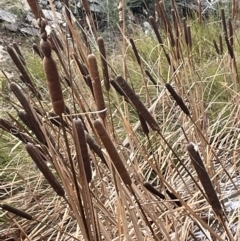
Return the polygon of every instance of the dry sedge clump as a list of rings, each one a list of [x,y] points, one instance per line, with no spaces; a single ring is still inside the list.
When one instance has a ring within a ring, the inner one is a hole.
[[[104,119],[106,115],[106,109],[104,101],[103,94],[102,90],[101,83],[98,70],[97,63],[95,55],[91,54],[88,57],[89,71],[92,82],[94,94],[95,100],[97,106],[98,114],[101,119]]]
[[[46,77],[49,92],[54,112],[58,115],[60,115],[65,112],[64,111],[64,102],[61,85],[60,82],[60,77],[58,73],[57,66],[54,60],[51,55],[51,44],[49,40],[48,41],[46,35],[46,31],[45,30],[42,34],[42,38],[40,44],[41,49],[44,55],[43,62],[44,69]],[[41,29],[45,29],[44,25],[45,23],[43,22],[39,24],[41,24]]]
[[[29,143],[26,145],[26,149],[28,153],[31,157],[48,182],[59,196],[64,197],[65,193],[63,189],[53,174],[48,167],[46,163],[42,158],[38,151],[33,144]]]
[[[158,124],[155,119],[154,119],[150,113],[146,108],[139,98],[123,78],[122,76],[117,76],[116,79],[117,82],[123,90],[137,111],[145,120],[153,130],[158,131],[160,131],[160,128]]]
[[[131,179],[119,155],[117,150],[108,134],[107,133],[103,125],[100,120],[96,120],[95,122],[94,120],[94,126],[101,140],[109,155],[114,166],[118,172],[122,180],[125,184],[126,185],[131,186]]]
[[[215,190],[208,174],[206,170],[202,160],[199,154],[197,145],[193,144],[195,143],[190,143],[189,145],[188,143],[187,149],[189,153],[192,163],[195,169],[200,180],[208,198],[208,201],[209,203],[212,207],[215,213],[221,217],[223,213],[222,208]]]

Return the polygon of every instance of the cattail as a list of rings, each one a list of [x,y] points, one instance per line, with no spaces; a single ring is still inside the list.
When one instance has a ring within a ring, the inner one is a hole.
[[[173,22],[176,38],[180,37],[179,36],[179,32],[178,21],[175,10],[173,9],[171,10]]]
[[[13,207],[6,204],[0,204],[0,207],[4,210],[12,213],[20,217],[24,218],[28,220],[32,220],[34,218],[31,215],[25,212]]]
[[[96,154],[102,161],[108,168],[108,166],[106,160],[101,150],[101,148],[88,133],[85,133],[86,137],[86,141],[89,146],[91,150],[93,150]]]
[[[110,83],[116,91],[117,93],[124,97],[125,101],[129,102],[128,97],[127,96],[121,88],[114,80],[110,80]]]
[[[156,88],[157,87],[157,83],[148,70],[145,70],[146,75],[148,76],[150,80],[153,84]]]
[[[159,43],[162,47],[164,52],[164,54],[167,60],[169,65],[171,66],[171,61],[169,55],[166,51],[164,47],[162,39],[159,32],[158,28],[154,19],[151,15],[149,18],[149,20],[151,25],[157,38]]]
[[[37,0],[27,0],[28,4],[29,5],[31,9],[33,14],[34,14],[35,19],[38,19],[42,17],[44,18],[44,15],[41,8],[40,8],[39,4]]]
[[[64,111],[65,106],[61,87],[59,74],[57,68],[57,66],[51,55],[51,45],[50,41],[46,39],[44,35],[43,34],[40,44],[41,49],[44,55],[43,64],[45,72],[48,88],[54,112],[58,115],[60,115],[65,112]]]
[[[228,51],[229,54],[232,59],[234,59],[234,55],[233,46],[232,47],[227,36],[225,36],[225,40],[227,45]]]
[[[220,52],[217,44],[215,40],[213,40],[213,42],[215,49],[218,55],[219,54],[220,56]]]
[[[13,43],[13,46],[18,55],[19,58],[24,66],[26,66],[26,64],[23,56],[18,45],[15,43]]]
[[[206,194],[207,195],[209,204],[211,205],[213,209],[216,214],[221,216],[223,212],[222,213],[222,208],[210,178],[206,170],[202,160],[199,153],[197,145],[194,144],[194,143],[190,143],[187,145],[187,149],[191,159],[193,165],[201,182]]]
[[[142,115],[138,113],[138,115],[140,122],[143,132],[147,137],[149,133],[149,129],[145,120],[142,116]]]
[[[161,16],[165,27],[165,31],[169,34],[170,43],[173,48],[175,46],[174,35],[173,37],[172,27],[169,20],[168,15],[164,6],[164,5],[163,1],[160,1],[159,4],[160,14],[160,18]]]
[[[33,125],[38,125],[37,120],[36,120],[34,115],[34,111],[31,105],[26,97],[23,93],[19,86],[16,83],[12,82],[10,84],[10,88],[19,101],[26,112],[28,116],[29,121],[31,121]]]
[[[48,182],[59,196],[64,197],[65,194],[63,189],[45,162],[46,161],[43,161],[41,156],[38,151],[32,143],[27,143],[26,148],[27,151],[30,156],[44,176]]]
[[[166,87],[169,92],[179,106],[182,110],[187,116],[190,116],[190,114],[189,110],[185,104],[184,103],[182,99],[175,91],[172,86],[168,83],[164,85],[166,86]]]
[[[103,95],[101,84],[100,80],[99,75],[96,58],[95,55],[91,54],[89,55],[88,56],[88,60],[90,76],[92,81],[93,88],[96,105],[97,105],[97,109],[99,112],[98,114],[100,118],[104,119],[106,115],[105,105]]]
[[[117,150],[109,136],[106,131],[103,125],[100,120],[95,120],[94,122],[94,126],[100,138],[110,157],[113,164],[125,185],[131,186],[131,179],[120,157]]]
[[[226,38],[228,36],[227,27],[225,15],[224,9],[222,7],[221,11],[221,15],[223,28],[224,34]]]
[[[137,61],[140,66],[141,64],[141,60],[139,55],[135,44],[132,38],[129,39],[130,42],[134,53]]]
[[[85,81],[91,92],[94,99],[95,99],[95,97],[93,87],[92,81],[90,76],[89,75],[85,77],[87,78],[84,78]]]
[[[102,69],[104,81],[105,87],[108,92],[110,88],[109,78],[108,67],[106,58],[106,54],[103,38],[101,37],[100,36],[97,40],[98,45],[101,56],[99,57],[101,57]]]
[[[187,28],[186,18],[184,18],[182,19],[183,23],[184,36],[186,44],[187,45],[189,45],[188,39],[188,35]]]
[[[35,115],[34,117],[33,109],[25,96],[17,84],[13,82],[10,83],[10,88],[19,101],[26,112],[28,121],[29,127],[34,133],[39,141],[44,144],[46,144],[46,141],[41,129],[39,125],[39,120],[36,120]],[[27,124],[26,122],[25,124]]]
[[[229,25],[229,37],[230,45],[233,46],[233,30],[232,21],[230,17],[229,19],[229,23],[228,21]]]
[[[165,196],[151,185],[151,184],[146,182],[146,183],[143,184],[145,188],[153,194],[164,200],[165,200]]]
[[[189,25],[187,25],[187,34],[189,47],[191,50],[192,46],[192,42],[191,29]]]
[[[13,125],[13,124],[6,120],[2,118],[0,118],[0,127],[1,129],[6,131],[12,135],[16,137],[24,143],[26,144],[27,143],[31,141],[31,138],[25,134],[20,132],[18,128]]]
[[[32,48],[33,48],[34,51],[42,60],[44,56],[43,55],[37,44],[33,44]]]
[[[57,54],[59,51],[59,49],[63,51],[64,50],[63,46],[61,42],[57,36],[54,30],[51,30],[51,32],[49,38],[48,38],[51,44],[52,50],[54,50]]]
[[[160,128],[158,124],[154,118],[152,116],[138,97],[123,78],[122,76],[117,76],[116,79],[117,82],[126,94],[131,101],[133,105],[139,114],[143,115],[142,116],[152,129],[156,131],[160,131]]]
[[[199,23],[202,24],[202,2],[200,1],[198,1],[198,13],[199,19]]]
[[[220,33],[219,38],[220,53],[222,56],[223,53],[223,45],[222,36]]]
[[[149,20],[151,25],[158,40],[159,44],[161,44],[162,46],[163,42],[158,29],[154,19],[151,15],[149,18]]]
[[[89,4],[87,0],[82,0],[82,4],[85,10],[87,15],[90,15],[90,9]]]
[[[22,75],[23,76],[22,78],[24,82],[29,88],[32,93],[40,99],[42,99],[41,96],[35,88],[23,64],[18,57],[15,52],[13,48],[9,46],[7,46],[7,51],[10,56],[12,59],[14,63]]]
[[[85,134],[83,125],[81,120],[80,119],[76,119],[72,121],[75,128],[77,134],[78,142],[79,143],[82,157],[83,165],[86,176],[87,181],[88,183],[91,181],[92,177],[92,173],[91,166],[89,158],[88,150],[86,142]]]
[[[64,0],[65,7],[65,11],[67,18],[68,19],[70,23],[72,23],[71,14],[71,12],[69,10],[70,6],[69,5],[69,0]],[[70,33],[71,35],[71,30]]]
[[[74,59],[76,62],[77,66],[79,69],[82,75],[85,82],[88,86],[90,89],[94,99],[95,99],[94,96],[92,81],[90,77],[87,69],[85,65],[81,63],[80,62],[77,56],[75,55],[77,54],[73,54],[74,58]]]
[[[166,188],[166,192],[171,199],[174,200],[175,204],[179,207],[183,206],[182,205],[180,201],[177,201],[178,199],[174,194],[167,189]]]

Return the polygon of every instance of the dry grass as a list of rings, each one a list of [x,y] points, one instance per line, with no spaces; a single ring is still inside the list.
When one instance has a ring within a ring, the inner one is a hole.
[[[79,26],[72,25],[75,19],[66,18],[70,38],[66,38],[66,33],[59,31],[58,38],[53,34],[49,42],[46,37],[44,23],[40,20],[42,44],[43,55],[35,45],[38,52],[39,62],[43,62],[47,82],[42,84],[32,75],[27,62],[16,46],[12,51],[16,51],[14,63],[21,67],[19,71],[31,78],[31,86],[11,80],[9,97],[3,96],[10,106],[6,113],[1,115],[0,126],[3,135],[11,134],[15,146],[11,149],[14,154],[11,162],[0,167],[0,191],[1,195],[0,226],[0,240],[7,240],[101,240],[236,240],[240,239],[239,214],[239,190],[240,186],[239,173],[239,82],[238,67],[240,47],[238,42],[239,32],[236,27],[237,16],[227,25],[222,13],[223,29],[220,23],[180,20],[177,11],[172,11],[173,23],[167,18],[163,5],[159,4],[161,32],[153,17],[149,19],[154,31],[149,37],[140,32],[130,37],[124,21],[124,9],[120,7],[121,22],[119,26],[122,36],[119,49],[110,53],[94,28],[91,14],[86,10],[91,32],[87,33]],[[55,105],[60,98],[61,109]],[[43,93],[37,94],[37,89],[44,89]],[[114,42],[120,41],[113,37]]]

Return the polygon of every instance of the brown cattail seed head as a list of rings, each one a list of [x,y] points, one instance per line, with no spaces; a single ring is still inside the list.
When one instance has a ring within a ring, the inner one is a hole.
[[[97,107],[97,110],[100,111],[98,114],[102,119],[104,119],[106,115],[106,111],[104,111],[106,107],[105,106],[103,95],[100,78],[99,75],[96,58],[94,54],[90,54],[88,57],[89,71],[92,82],[94,94],[95,99]]]
[[[45,57],[49,58],[50,56],[51,58],[51,49],[52,51],[51,47],[51,44],[49,40],[46,40],[46,41],[43,39],[41,39],[40,44],[41,49]]]

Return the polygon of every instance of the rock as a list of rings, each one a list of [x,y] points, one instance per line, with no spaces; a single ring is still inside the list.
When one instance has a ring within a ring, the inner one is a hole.
[[[23,27],[25,28],[21,28],[20,31],[23,33],[34,36],[38,36],[39,34],[39,29],[37,29],[34,27]]]
[[[2,20],[6,22],[12,23],[16,23],[17,19],[17,16],[16,15],[4,10],[0,9],[0,20]]]
[[[6,60],[8,57],[9,59],[8,54],[4,49],[4,46],[0,45],[0,62],[6,61]]]
[[[47,20],[49,20],[54,21],[55,19],[53,12],[50,10],[43,9],[43,11],[42,9],[43,13]],[[56,14],[57,19],[62,22],[62,18],[61,13],[57,12],[55,12]]]
[[[7,23],[3,25],[5,26],[4,27],[8,30],[12,32],[17,32],[18,30],[18,24],[14,23]]]

